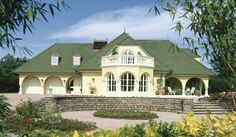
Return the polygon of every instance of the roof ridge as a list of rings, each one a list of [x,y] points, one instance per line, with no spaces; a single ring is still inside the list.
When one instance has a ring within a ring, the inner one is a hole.
[[[115,42],[117,39],[118,41],[118,37],[119,39],[122,35],[126,35],[128,34],[124,32],[118,36],[110,42],[100,50],[94,55],[92,56],[79,66],[75,69],[78,69],[88,62],[93,58],[96,57],[97,53],[98,54],[109,47],[110,44],[114,44],[112,43]],[[116,42],[115,44],[117,44]]]
[[[118,43],[116,44],[120,44],[124,41],[129,38],[129,40],[130,40],[136,44],[134,45],[139,45],[135,39],[129,35],[130,34],[125,33],[126,35],[125,39],[121,41]]]

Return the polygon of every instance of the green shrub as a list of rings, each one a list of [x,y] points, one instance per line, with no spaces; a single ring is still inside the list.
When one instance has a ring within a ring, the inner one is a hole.
[[[4,118],[9,115],[10,111],[10,107],[11,105],[7,102],[7,98],[4,96],[0,96],[0,120]]]
[[[16,106],[16,113],[19,118],[38,118],[40,117],[39,114],[38,110],[36,106],[32,101],[28,100],[27,102],[23,102]]]
[[[143,126],[141,126],[137,128],[137,124],[136,126],[127,126],[111,131],[99,131],[97,132],[93,135],[86,135],[83,137],[88,137],[92,136],[96,137],[100,137],[101,132],[103,136],[112,137],[235,137],[236,135],[236,112],[234,112],[234,113],[226,115],[223,117],[219,117],[215,115],[209,115],[201,119],[200,120],[195,117],[194,117],[193,113],[189,113],[183,117],[182,121],[178,122],[166,123],[167,122],[163,123],[162,122],[158,123],[155,121],[151,121]]]
[[[148,119],[152,119],[157,118],[157,117],[156,113],[150,112],[144,112],[129,110],[98,110],[100,111],[96,111],[93,115],[97,117],[108,118],[125,119],[139,119],[143,120]]]
[[[22,118],[20,118],[14,114],[8,117],[4,120],[5,126],[6,131],[10,132],[27,131],[34,131],[38,129],[53,129],[63,131],[71,131],[76,130],[83,131],[87,131],[91,130],[96,129],[96,124],[92,122],[82,122],[77,120],[65,119],[61,118],[60,116],[58,117],[53,117],[53,121],[52,119],[37,118],[33,120],[35,121],[29,122],[22,121]]]
[[[65,137],[67,136],[66,133],[58,130],[48,130],[38,129],[40,130],[31,131],[33,132],[26,131],[22,131],[18,132],[18,136],[21,137]]]

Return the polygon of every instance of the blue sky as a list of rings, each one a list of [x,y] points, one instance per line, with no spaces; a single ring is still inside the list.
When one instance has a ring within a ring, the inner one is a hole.
[[[154,13],[148,13],[149,9],[153,6],[155,0],[66,0],[67,5],[72,9],[65,10],[56,13],[55,17],[49,17],[49,22],[41,21],[36,22],[34,26],[33,35],[29,32],[25,35],[19,33],[17,34],[24,39],[18,42],[17,41],[18,46],[24,46],[28,48],[33,52],[33,56],[35,56],[55,43],[58,42],[62,43],[65,42],[77,43],[82,42],[93,42],[94,38],[96,39],[103,40],[107,39],[110,41],[124,31],[124,28],[126,28],[126,32],[130,34],[133,38],[138,39],[168,39],[182,47],[188,47],[184,46],[182,40],[183,36],[193,36],[190,32],[184,30],[181,36],[179,36],[171,29],[174,25],[173,21],[172,23],[168,13],[163,12],[161,16],[155,16]],[[11,50],[7,49],[0,49],[0,57],[2,57],[9,53],[13,54]],[[26,56],[18,51],[14,56]],[[205,65],[209,66],[206,61],[206,59],[202,60]]]

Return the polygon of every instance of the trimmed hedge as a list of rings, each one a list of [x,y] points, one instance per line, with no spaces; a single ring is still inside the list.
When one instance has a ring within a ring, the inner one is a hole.
[[[108,118],[121,119],[130,119],[139,120],[154,119],[158,117],[156,114],[157,113],[149,112],[145,112],[129,110],[98,110],[100,111],[96,111],[93,115],[96,117]]]

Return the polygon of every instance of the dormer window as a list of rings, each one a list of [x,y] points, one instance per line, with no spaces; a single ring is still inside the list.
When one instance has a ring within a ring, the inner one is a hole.
[[[59,65],[59,61],[60,55],[56,53],[54,53],[51,57],[51,65]]]
[[[73,65],[80,65],[81,61],[81,57],[80,54],[77,54],[73,56]]]

